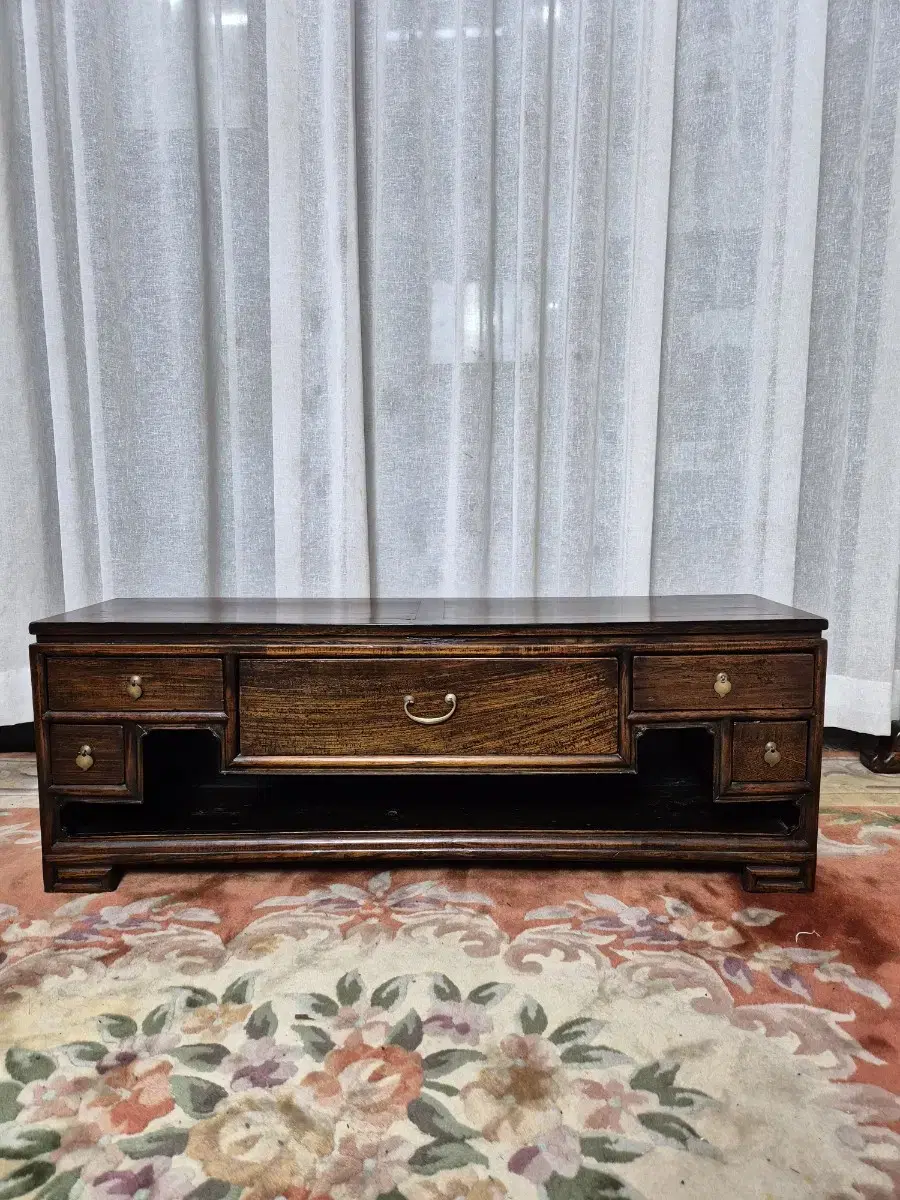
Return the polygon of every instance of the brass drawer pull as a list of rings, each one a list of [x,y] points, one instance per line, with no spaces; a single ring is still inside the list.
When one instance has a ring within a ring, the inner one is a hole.
[[[443,723],[450,719],[456,710],[457,700],[454,693],[446,693],[444,700],[450,707],[449,711],[445,714],[433,717],[424,717],[415,715],[409,711],[409,707],[415,703],[413,695],[405,695],[403,705],[405,714],[411,721],[424,725],[435,725]]]
[[[132,675],[129,679],[127,686],[127,690],[132,699],[136,700],[141,698],[143,694],[143,681],[141,675]]]
[[[732,685],[727,673],[723,671],[717,674],[714,685],[714,689],[717,695],[722,698],[729,694],[732,689]]]
[[[768,741],[765,745],[764,758],[767,765],[774,767],[780,762],[781,756],[775,741]]]
[[[83,744],[79,749],[78,753],[75,758],[75,763],[81,770],[86,771],[92,768],[94,764],[94,759],[91,746],[87,744]]]

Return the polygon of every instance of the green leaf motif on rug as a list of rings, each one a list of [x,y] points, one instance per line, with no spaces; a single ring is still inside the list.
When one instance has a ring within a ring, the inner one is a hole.
[[[582,1167],[574,1177],[570,1178],[554,1174],[547,1181],[545,1185],[548,1200],[625,1200],[633,1195],[622,1180],[613,1175]]]
[[[581,1137],[581,1151],[584,1156],[600,1162],[613,1162],[624,1163],[633,1161],[642,1156],[649,1147],[632,1147],[626,1139],[604,1134]]]
[[[222,1003],[240,1005],[248,1002],[252,993],[253,983],[255,978],[255,974],[246,974],[237,978],[227,987],[222,996]]]
[[[353,970],[342,976],[338,981],[336,987],[336,996],[341,1005],[348,1007],[353,1005],[363,996],[363,983],[358,972]]]
[[[404,999],[407,993],[409,984],[409,975],[400,975],[389,979],[375,988],[372,994],[371,1001],[372,1006],[387,1010]]]
[[[445,1075],[466,1064],[477,1061],[484,1061],[486,1057],[482,1052],[476,1050],[454,1049],[445,1049],[428,1055],[423,1058],[423,1069],[426,1076],[430,1078]]]
[[[423,1175],[431,1175],[444,1170],[458,1169],[470,1165],[489,1165],[486,1157],[465,1141],[432,1141],[418,1148],[409,1159],[409,1166],[417,1173]]]
[[[225,1089],[212,1082],[198,1077],[172,1075],[169,1082],[172,1097],[177,1105],[197,1121],[211,1115],[218,1103],[228,1095]]]
[[[166,1027],[171,1019],[172,1011],[170,1004],[164,1004],[156,1007],[144,1018],[141,1027],[143,1033],[148,1036],[153,1036],[162,1032]]]
[[[630,1081],[631,1086],[639,1090],[650,1092],[656,1094],[661,1105],[669,1107],[697,1108],[701,1103],[709,1100],[708,1095],[698,1090],[675,1086],[674,1082],[680,1067],[679,1063],[665,1068],[656,1061],[635,1072]]]
[[[563,1023],[548,1035],[550,1041],[557,1045],[563,1045],[573,1042],[588,1041],[599,1033],[603,1027],[603,1022],[590,1018],[576,1018]]]
[[[15,1197],[23,1196],[45,1182],[53,1176],[55,1169],[53,1164],[38,1160],[27,1163],[6,1177],[0,1184],[0,1200],[11,1200]]]
[[[307,1054],[317,1061],[322,1061],[335,1044],[328,1034],[322,1029],[316,1026],[300,1025],[296,1024],[291,1027],[300,1039]]]
[[[541,1034],[546,1030],[548,1023],[546,1012],[540,1004],[529,996],[523,1004],[519,1012],[520,1025],[524,1034]]]
[[[446,1107],[433,1097],[422,1096],[410,1102],[407,1108],[407,1114],[411,1122],[424,1133],[437,1140],[465,1140],[478,1136],[477,1131],[463,1125],[455,1119]]]
[[[567,1047],[561,1054],[561,1060],[566,1063],[591,1065],[599,1067],[609,1067],[633,1061],[630,1057],[610,1047],[589,1045],[577,1043]]]
[[[101,1034],[115,1040],[122,1040],[134,1036],[138,1030],[138,1026],[132,1018],[118,1014],[102,1014],[97,1020]]]
[[[21,1084],[11,1081],[2,1081],[0,1085],[0,1123],[14,1120],[22,1106],[18,1103],[17,1098],[22,1088]]]
[[[493,1005],[503,999],[511,989],[511,985],[497,982],[488,982],[472,989],[466,998],[469,1002],[485,1006]]]
[[[298,996],[296,1004],[297,1011],[296,1019],[304,1019],[312,1016],[333,1017],[339,1013],[339,1007],[335,1000],[328,996],[320,993],[303,993]]]
[[[187,1144],[189,1131],[180,1129],[160,1129],[138,1136],[122,1139],[116,1143],[117,1149],[131,1158],[141,1158],[157,1156],[173,1157],[184,1152]]]
[[[38,1200],[68,1200],[81,1176],[81,1170],[70,1170],[54,1176],[38,1194]]]
[[[234,1188],[228,1183],[214,1178],[206,1181],[188,1193],[184,1200],[224,1200],[232,1195],[239,1196],[242,1188]]]
[[[193,1009],[207,1006],[218,1003],[217,998],[214,993],[206,989],[192,986],[177,989],[184,997],[184,1006],[189,1009]]]
[[[700,1135],[689,1124],[679,1117],[671,1113],[653,1112],[637,1114],[639,1122],[651,1132],[685,1146],[702,1141]]]
[[[109,1052],[108,1047],[98,1042],[76,1042],[64,1044],[61,1048],[75,1063],[96,1063],[105,1058]]]
[[[410,1010],[402,1020],[392,1027],[386,1040],[387,1044],[399,1046],[410,1051],[417,1049],[423,1039],[423,1028],[421,1019],[415,1010]]]
[[[278,1020],[274,1012],[271,1002],[266,1002],[251,1013],[245,1025],[245,1031],[248,1037],[255,1040],[265,1037],[272,1037],[278,1029]]]
[[[11,1078],[19,1083],[26,1084],[39,1080],[47,1079],[56,1069],[55,1060],[45,1054],[38,1052],[15,1047],[11,1047],[7,1052],[5,1058],[6,1071]]]
[[[445,974],[438,974],[435,978],[432,984],[432,991],[436,999],[442,1001],[457,1002],[461,1000],[461,991],[453,981]]]
[[[194,1043],[175,1048],[171,1052],[172,1056],[184,1065],[195,1069],[206,1070],[212,1070],[219,1066],[230,1053],[226,1047],[215,1043]]]
[[[57,1149],[61,1141],[60,1133],[55,1130],[16,1126],[0,1131],[0,1159],[11,1160],[30,1159]]]
[[[459,1095],[460,1089],[451,1085],[443,1084],[432,1079],[426,1078],[423,1082],[423,1088],[427,1088],[449,1096],[455,1096]]]
[[[376,1197],[376,1200],[407,1200],[403,1193],[395,1188],[389,1192],[381,1193]]]

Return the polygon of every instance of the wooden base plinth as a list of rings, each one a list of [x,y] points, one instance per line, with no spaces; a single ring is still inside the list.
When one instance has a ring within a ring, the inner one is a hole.
[[[46,892],[79,893],[95,893],[113,891],[117,888],[123,873],[122,868],[114,865],[82,864],[61,864],[45,861],[43,865],[44,887]]]
[[[741,874],[742,884],[745,891],[758,893],[793,892],[810,892],[814,889],[815,875],[815,860],[801,863],[784,865],[764,864],[748,864],[743,867]]]

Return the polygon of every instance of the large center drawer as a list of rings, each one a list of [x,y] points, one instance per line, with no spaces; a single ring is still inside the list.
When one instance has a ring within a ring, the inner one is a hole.
[[[239,665],[240,757],[294,756],[379,758],[392,756],[465,757],[611,756],[618,752],[618,666],[615,658],[373,658],[314,659],[244,658]]]

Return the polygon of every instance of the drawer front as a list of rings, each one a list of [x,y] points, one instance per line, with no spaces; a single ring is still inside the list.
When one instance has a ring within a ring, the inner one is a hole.
[[[56,711],[221,711],[223,707],[223,668],[221,659],[194,657],[89,657],[73,658],[49,657],[47,661],[47,680],[49,708]]]
[[[318,660],[250,659],[241,660],[239,688],[240,748],[241,756],[351,756],[368,758],[390,756],[582,756],[615,755],[618,749],[618,671],[616,659],[471,658]],[[413,720],[412,716],[447,719],[426,725]]]
[[[124,744],[123,726],[88,724],[82,725],[52,724],[49,731],[50,767],[51,784],[60,785],[119,785],[125,783]]]
[[[689,711],[701,713],[737,712],[758,709],[801,709],[812,707],[814,692],[814,656],[808,653],[774,653],[770,654],[737,654],[653,655],[635,656],[633,663],[633,708],[637,711]]]
[[[807,773],[808,722],[803,721],[739,721],[734,723],[732,749],[732,782],[791,782],[805,780]]]

